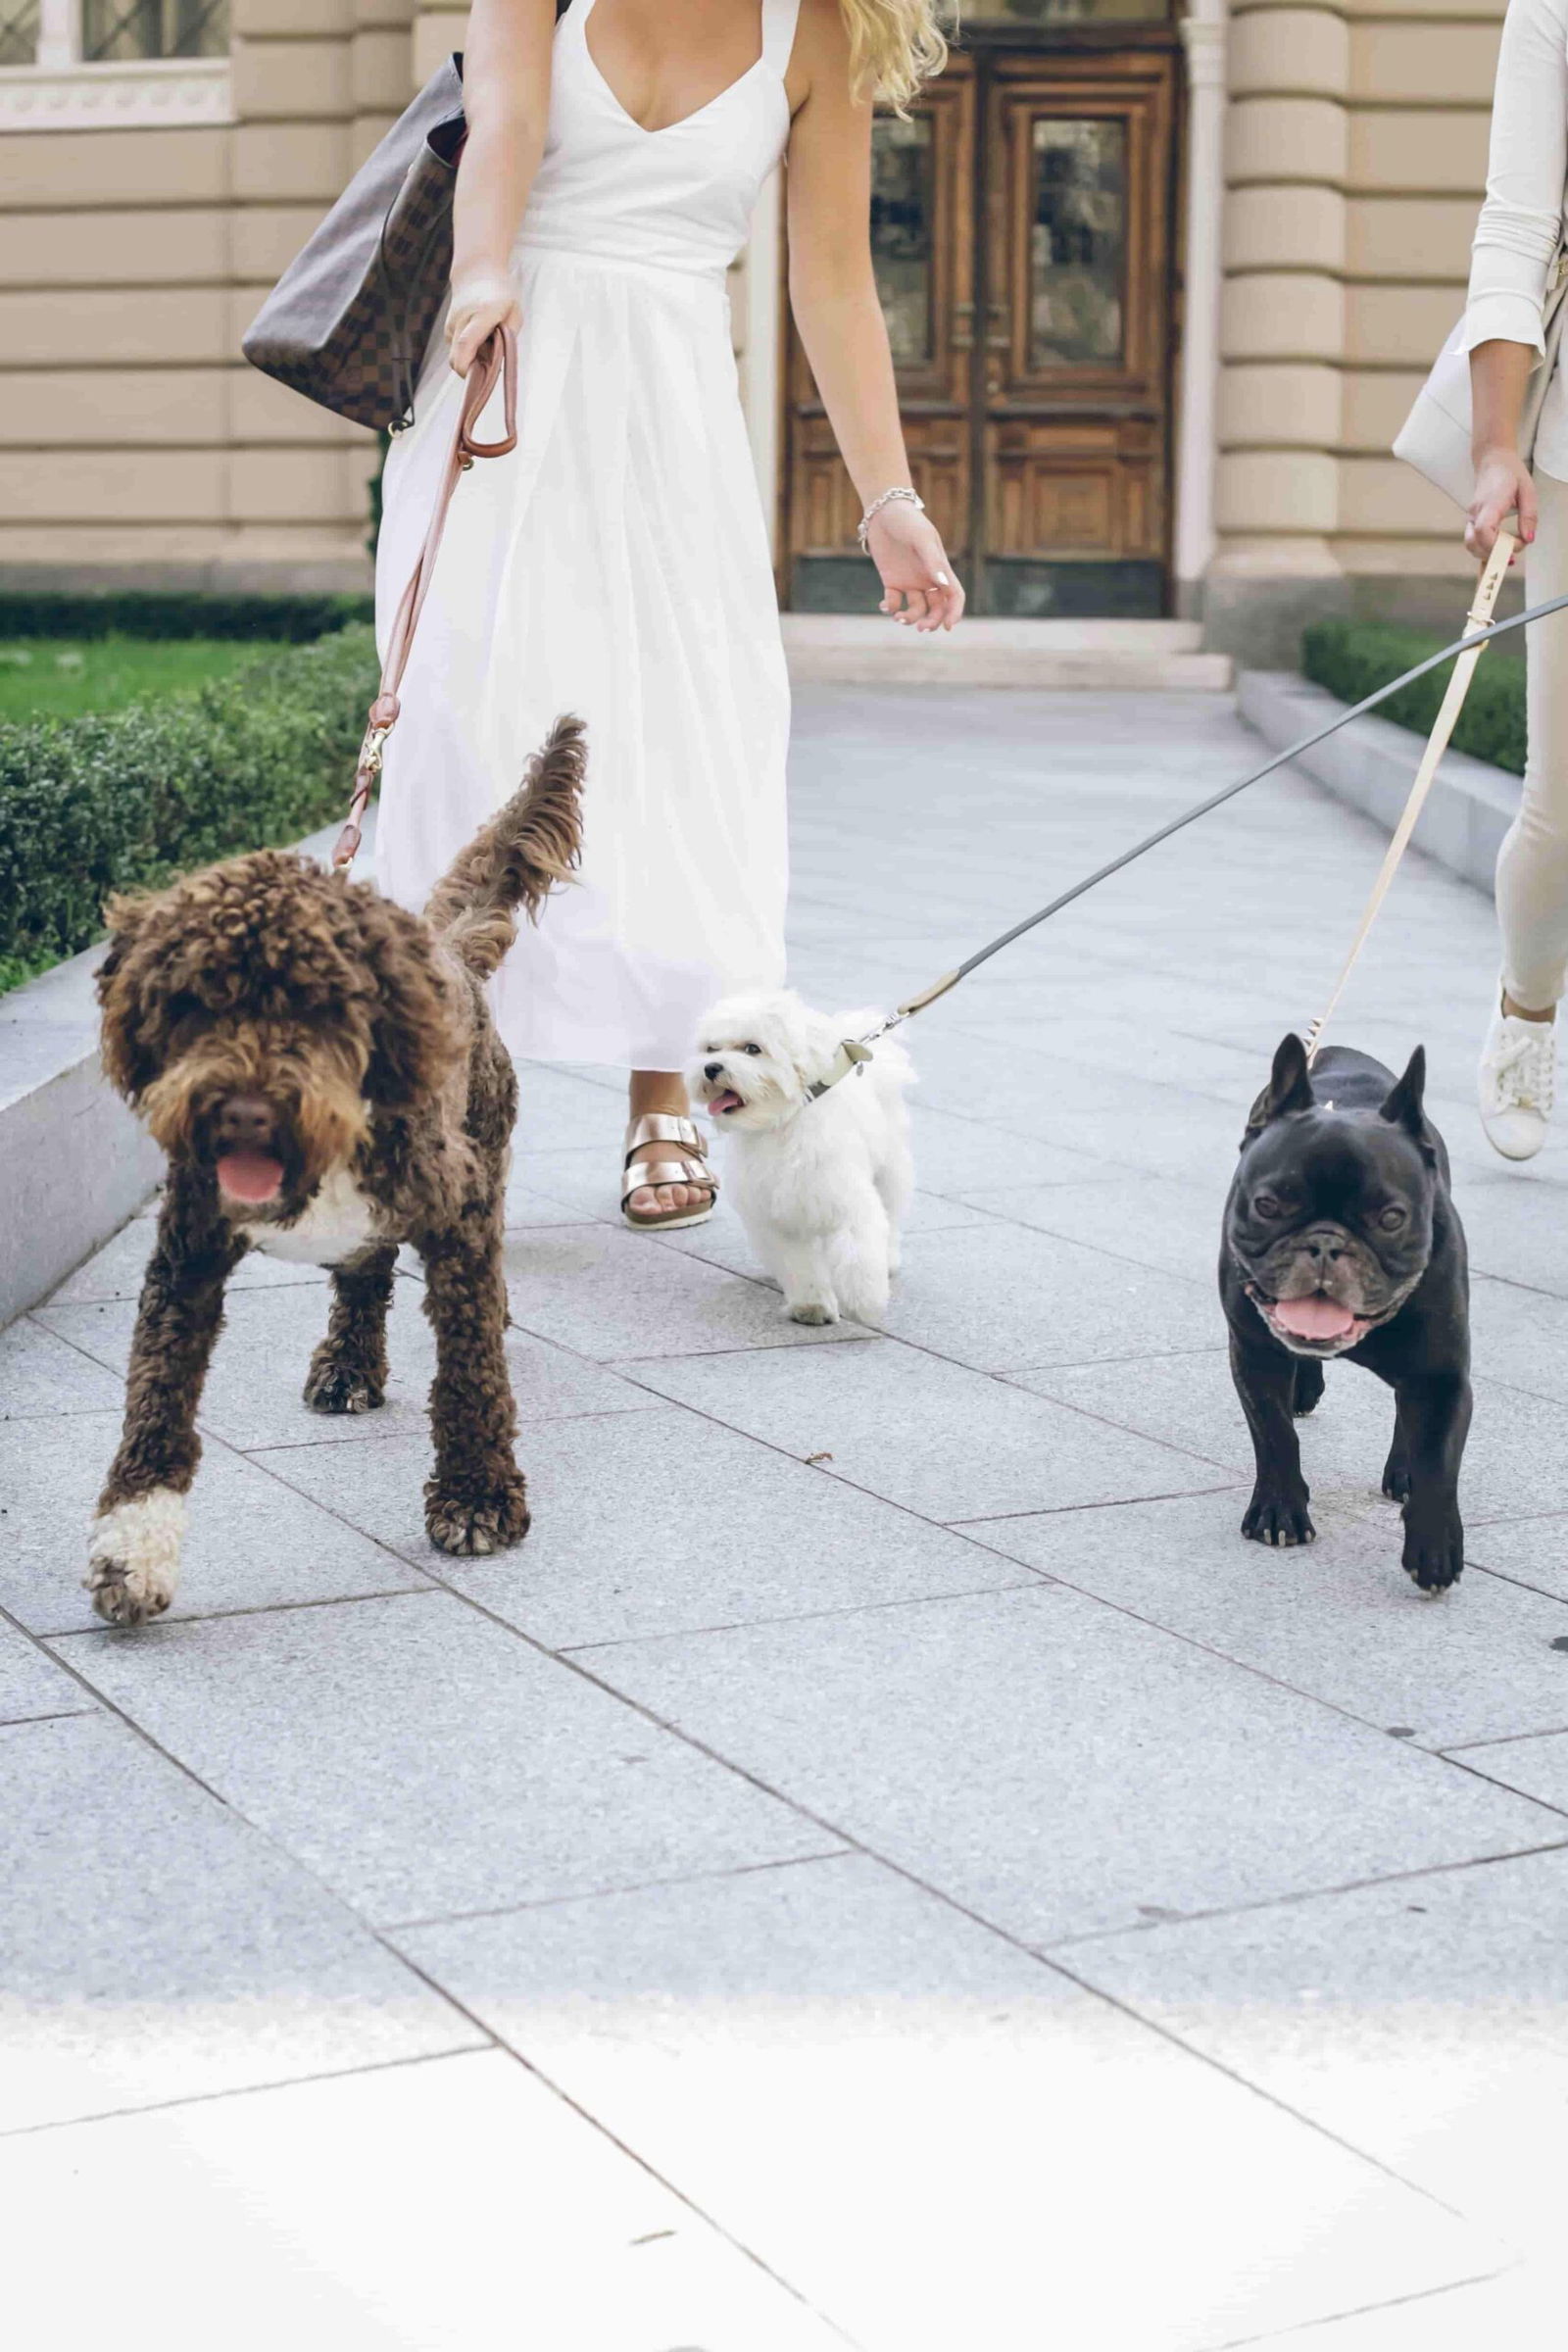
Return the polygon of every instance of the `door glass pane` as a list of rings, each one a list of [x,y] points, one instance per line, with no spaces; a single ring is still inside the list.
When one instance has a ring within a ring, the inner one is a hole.
[[[32,65],[36,57],[38,30],[38,8],[35,0],[0,0],[0,66]]]
[[[896,367],[920,366],[932,358],[932,124],[928,118],[907,119],[879,118],[873,127],[871,240],[875,275]]]
[[[1034,187],[1030,262],[1030,367],[1116,366],[1123,358],[1127,183],[1127,128],[1120,119],[1036,119],[1033,124]]]

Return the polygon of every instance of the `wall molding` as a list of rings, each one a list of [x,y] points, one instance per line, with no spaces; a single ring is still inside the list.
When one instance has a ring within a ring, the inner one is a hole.
[[[0,135],[17,132],[194,126],[231,123],[235,120],[230,61],[222,58],[0,68]]]

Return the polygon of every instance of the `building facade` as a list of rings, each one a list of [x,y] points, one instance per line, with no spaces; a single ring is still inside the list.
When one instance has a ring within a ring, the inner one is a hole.
[[[1452,511],[1389,456],[1391,438],[1459,305],[1481,187],[1501,0],[968,0],[952,63],[909,121],[878,123],[873,236],[916,473],[982,612],[1021,616],[1201,616],[1209,642],[1250,660],[1290,661],[1304,617],[1343,609],[1446,618],[1466,564]],[[0,0],[0,585],[363,585],[371,439],[250,371],[237,346],[262,295],[443,51],[462,45],[464,15],[404,0]],[[867,610],[866,576],[852,548],[857,509],[782,303],[780,204],[770,189],[732,286],[738,364],[787,607]]]

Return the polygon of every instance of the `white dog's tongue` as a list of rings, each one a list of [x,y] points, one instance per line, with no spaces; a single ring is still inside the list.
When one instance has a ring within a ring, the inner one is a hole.
[[[1294,1336],[1312,1341],[1328,1341],[1343,1338],[1354,1329],[1356,1319],[1349,1308],[1322,1294],[1275,1301],[1272,1318]]]
[[[727,1090],[711,1099],[709,1107],[714,1114],[723,1115],[742,1106],[742,1099],[735,1092]]]

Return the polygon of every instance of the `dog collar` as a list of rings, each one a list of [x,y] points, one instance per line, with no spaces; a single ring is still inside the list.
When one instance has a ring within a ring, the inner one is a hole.
[[[806,1091],[808,1101],[813,1102],[873,1057],[868,1046],[860,1041],[847,1039],[841,1041],[827,1077],[809,1086]]]

